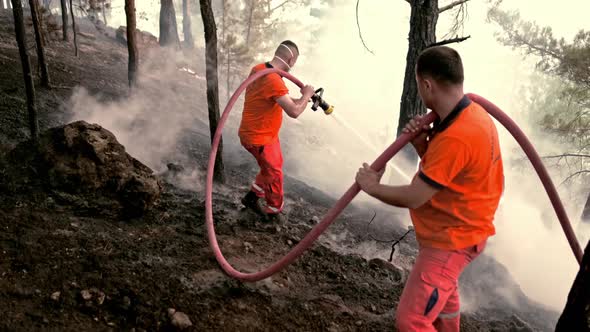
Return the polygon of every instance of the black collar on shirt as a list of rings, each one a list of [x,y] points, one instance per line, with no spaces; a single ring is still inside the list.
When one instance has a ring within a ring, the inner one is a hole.
[[[436,132],[441,132],[450,126],[452,123],[462,111],[470,105],[472,101],[465,95],[463,97],[449,114],[443,121],[437,120],[435,121],[433,130]]]
[[[274,68],[270,62],[266,62],[265,64],[266,68]]]

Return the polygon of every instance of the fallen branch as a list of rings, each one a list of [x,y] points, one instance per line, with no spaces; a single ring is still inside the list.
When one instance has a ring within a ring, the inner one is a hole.
[[[465,37],[460,37],[449,39],[444,40],[439,42],[436,42],[427,46],[427,48],[429,47],[440,46],[455,43],[459,43],[464,41],[470,38],[471,37],[470,35]]]

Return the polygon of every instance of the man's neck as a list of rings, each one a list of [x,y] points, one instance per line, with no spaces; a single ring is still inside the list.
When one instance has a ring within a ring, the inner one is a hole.
[[[289,70],[288,69],[286,65],[281,61],[276,58],[272,58],[274,59],[268,62],[275,68],[278,69],[285,71]]]
[[[454,109],[464,96],[463,89],[454,89],[449,92],[449,96],[439,101],[434,105],[432,110],[437,113],[441,121],[445,119]]]

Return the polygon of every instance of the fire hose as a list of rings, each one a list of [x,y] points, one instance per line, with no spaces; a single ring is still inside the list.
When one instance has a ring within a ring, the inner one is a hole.
[[[328,211],[321,221],[287,254],[267,268],[256,273],[244,273],[233,268],[225,258],[220,249],[215,232],[212,206],[214,165],[223,128],[236,101],[247,86],[257,79],[267,74],[276,73],[283,77],[288,79],[301,88],[304,84],[289,73],[273,68],[258,71],[252,75],[241,84],[231,97],[218,123],[212,144],[208,165],[206,181],[206,198],[205,202],[206,224],[210,246],[220,266],[227,275],[239,280],[253,282],[264,279],[278,272],[290,264],[306,251],[317,239],[335,220],[341,212],[354,198],[360,191],[359,185],[355,182]],[[482,97],[471,93],[466,95],[473,101],[481,105],[487,112],[504,126],[517,141],[531,162],[541,181],[549,197],[567,239],[577,261],[581,264],[583,253],[569,221],[567,214],[554,185],[538,154],[531,143],[516,123],[494,104]],[[407,133],[398,137],[370,166],[374,171],[381,171],[388,161],[419,133]],[[429,112],[423,119],[424,123],[431,124],[438,116],[433,112]]]

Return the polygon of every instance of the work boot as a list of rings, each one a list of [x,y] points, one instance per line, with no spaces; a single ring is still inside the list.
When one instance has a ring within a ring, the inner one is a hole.
[[[270,222],[279,224],[283,224],[286,220],[286,216],[282,213],[282,210],[279,210],[275,208],[269,207],[265,200],[260,200],[259,204],[261,212],[263,213],[266,222]]]
[[[263,214],[259,201],[260,200],[256,193],[252,191],[250,191],[242,198],[241,202],[245,207],[251,209],[256,212],[260,214]]]

